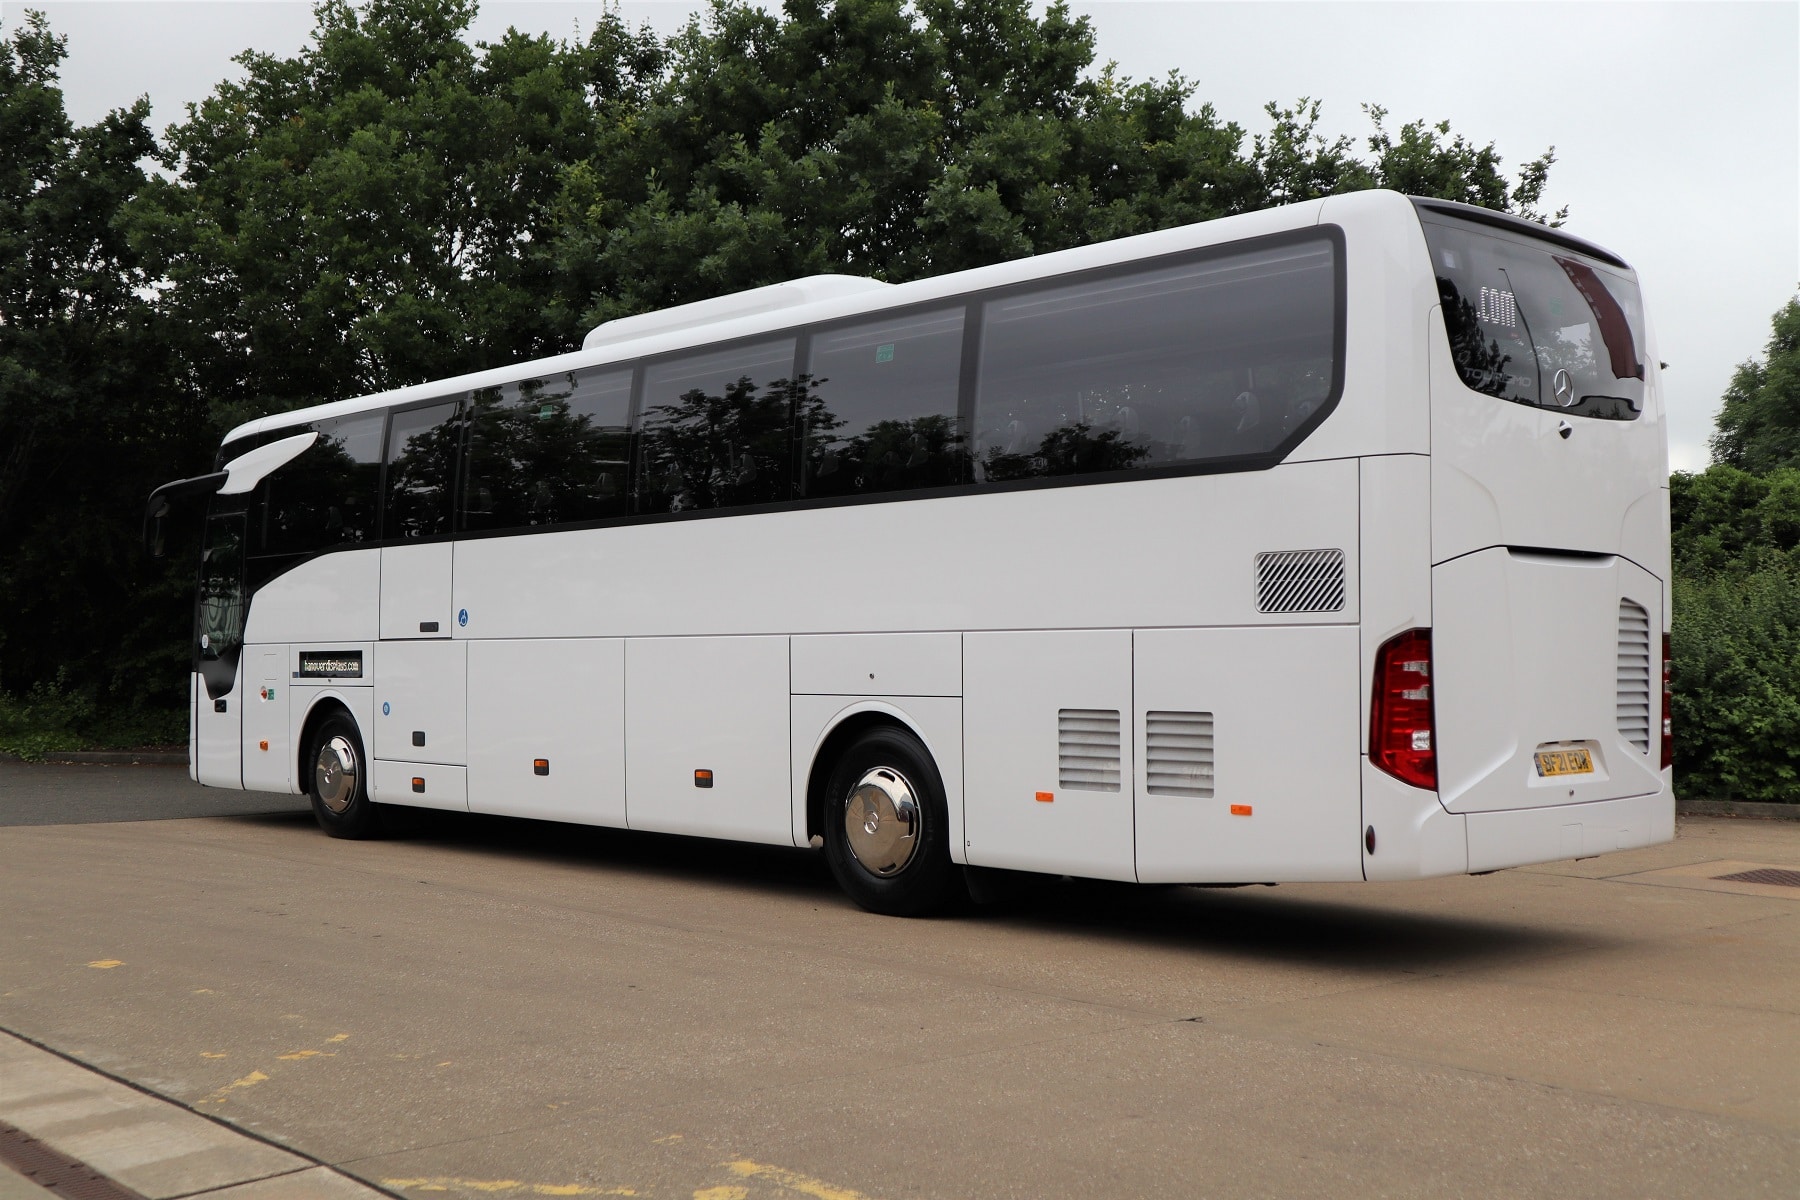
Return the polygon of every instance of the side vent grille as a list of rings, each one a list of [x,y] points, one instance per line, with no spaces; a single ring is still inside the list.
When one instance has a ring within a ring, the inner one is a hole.
[[[1616,697],[1617,728],[1623,737],[1645,754],[1650,752],[1651,642],[1648,613],[1643,607],[1627,598],[1620,601],[1617,653]]]
[[[1335,612],[1343,610],[1345,597],[1344,556],[1340,548],[1298,551],[1264,552],[1255,555],[1259,611],[1267,613]]]
[[[1214,734],[1212,713],[1153,711],[1147,713],[1146,744],[1147,791],[1151,794],[1208,798],[1214,796]]]
[[[1119,710],[1061,709],[1059,713],[1059,784],[1061,788],[1114,792],[1121,790],[1121,723]]]

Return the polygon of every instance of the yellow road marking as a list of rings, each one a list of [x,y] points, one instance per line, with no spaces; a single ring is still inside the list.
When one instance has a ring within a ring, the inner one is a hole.
[[[722,1186],[700,1189],[696,1190],[693,1194],[693,1200],[748,1200],[749,1193],[747,1189],[733,1186]]]
[[[268,1080],[271,1077],[260,1071],[254,1070],[247,1075],[219,1089],[198,1103],[202,1105],[210,1103],[223,1103],[231,1092],[254,1086]]]
[[[327,1043],[340,1043],[348,1040],[351,1035],[348,1033],[339,1033],[327,1039]]]
[[[655,1144],[672,1144],[683,1140],[684,1135],[680,1133],[675,1133],[665,1137],[654,1139]]]
[[[228,1056],[223,1052],[201,1052],[202,1058],[215,1059],[222,1059]]]
[[[871,1200],[865,1194],[852,1189],[837,1187],[826,1182],[779,1167],[746,1160],[738,1160],[721,1164],[741,1177],[764,1179],[788,1190],[820,1200]]]
[[[106,970],[115,968],[119,966],[124,965],[123,960],[111,959],[104,959],[100,960],[92,961],[87,964],[90,968]]]
[[[336,1055],[312,1049],[304,1049],[277,1056],[282,1061],[297,1061],[320,1055],[331,1056]]]

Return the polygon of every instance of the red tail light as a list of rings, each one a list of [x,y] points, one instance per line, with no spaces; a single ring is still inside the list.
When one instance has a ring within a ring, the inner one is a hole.
[[[1660,766],[1665,769],[1672,767],[1673,753],[1673,743],[1671,709],[1672,695],[1672,654],[1670,633],[1663,633],[1662,638],[1662,717]]]
[[[1414,629],[1393,637],[1380,648],[1376,660],[1369,753],[1371,763],[1409,785],[1429,789],[1436,789],[1435,735],[1431,691],[1431,645],[1429,629]]]

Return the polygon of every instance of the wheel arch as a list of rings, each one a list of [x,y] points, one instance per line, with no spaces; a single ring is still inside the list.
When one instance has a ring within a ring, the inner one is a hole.
[[[808,841],[824,835],[825,787],[837,758],[846,746],[871,728],[890,727],[903,730],[918,740],[941,776],[944,770],[945,757],[921,723],[896,705],[884,701],[866,700],[850,703],[828,720],[815,741],[807,773],[805,800],[805,830]]]
[[[312,779],[311,746],[319,727],[332,716],[341,715],[349,719],[356,728],[363,745],[363,754],[367,757],[369,740],[348,699],[328,690],[315,697],[308,709],[295,743],[296,767],[295,781],[300,794],[309,793]]]

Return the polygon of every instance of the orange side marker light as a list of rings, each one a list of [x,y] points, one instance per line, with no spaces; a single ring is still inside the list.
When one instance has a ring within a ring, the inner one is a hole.
[[[1252,806],[1245,804],[1230,804],[1230,814],[1234,816],[1252,816]]]
[[[709,789],[713,787],[713,772],[709,769],[697,769],[694,773],[694,785],[698,788]]]
[[[266,752],[269,748],[269,744],[267,740],[259,740],[259,750]]]
[[[1052,803],[1054,800],[1054,793],[1047,791],[1037,791],[1035,794],[1035,801],[1042,803]]]

